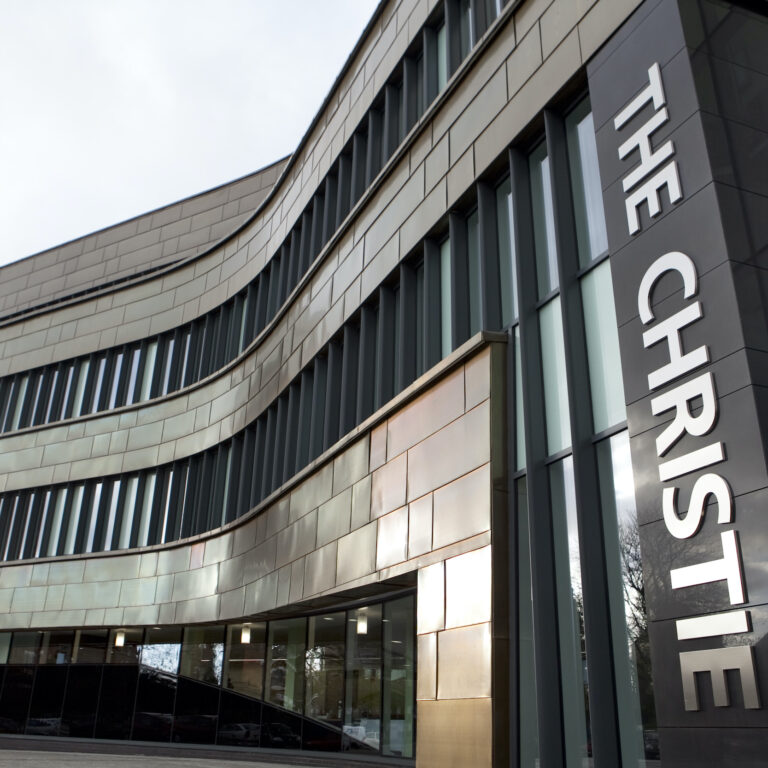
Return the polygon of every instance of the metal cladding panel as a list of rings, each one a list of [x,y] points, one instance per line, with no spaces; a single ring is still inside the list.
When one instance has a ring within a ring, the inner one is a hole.
[[[728,6],[673,0],[647,0],[593,58],[587,67],[607,223],[639,520],[662,765],[749,765],[768,735],[768,594],[765,504],[768,483],[764,445],[765,403],[759,366],[745,364],[756,345],[749,342],[757,310],[740,280],[744,262],[756,262],[759,255],[735,247],[738,209],[723,204],[723,151],[701,103],[713,97],[700,70],[699,60],[718,13],[720,22],[730,14]],[[706,740],[691,739],[692,729],[717,728],[731,747],[718,757]],[[764,325],[765,300],[758,298],[759,314]],[[721,66],[713,55],[708,65]]]

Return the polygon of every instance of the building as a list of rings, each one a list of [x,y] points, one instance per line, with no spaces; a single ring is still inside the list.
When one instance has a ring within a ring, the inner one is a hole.
[[[0,283],[0,604],[2,608],[0,730],[6,733],[331,751],[426,766],[669,767],[765,765],[768,683],[766,548],[766,268],[768,264],[768,22],[764,4],[703,0],[383,0],[294,155],[254,175],[3,268]]]

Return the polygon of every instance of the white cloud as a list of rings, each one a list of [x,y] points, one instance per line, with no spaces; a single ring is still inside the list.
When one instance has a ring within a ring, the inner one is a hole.
[[[5,4],[0,32],[0,232],[0,265],[254,171],[293,151],[314,116],[376,6],[376,0],[296,0],[277,3],[260,0],[138,0],[29,0]]]

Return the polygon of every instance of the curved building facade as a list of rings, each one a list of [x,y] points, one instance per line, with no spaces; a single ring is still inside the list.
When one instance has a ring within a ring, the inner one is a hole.
[[[714,0],[383,0],[294,154],[257,173],[0,269],[0,732],[21,736],[209,744],[253,749],[321,752],[417,766],[640,767],[763,765],[768,688],[762,502],[766,490],[764,374],[768,335],[762,286],[767,260],[768,19],[759,4]]]

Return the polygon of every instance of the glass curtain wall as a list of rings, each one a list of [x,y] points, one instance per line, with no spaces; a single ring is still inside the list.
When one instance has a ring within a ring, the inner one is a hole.
[[[614,691],[606,698],[615,702],[616,759],[633,768],[658,757],[641,567],[615,309],[593,122],[588,98],[582,100],[566,113],[544,115],[546,137],[525,154],[513,149],[511,186],[498,185],[496,205],[502,287],[502,315],[504,326],[512,325],[514,456],[518,548],[519,764],[532,768],[551,745],[539,744],[532,731],[544,738],[552,724],[537,721],[528,704],[534,698],[537,660],[533,618],[537,608],[531,600],[532,580],[542,583],[541,567],[530,554],[551,547],[558,640],[556,646],[560,671],[560,701],[564,742],[560,759],[570,768],[616,762],[592,751],[595,728],[615,730],[611,722],[591,723],[589,616],[607,607],[615,669]],[[527,461],[544,467],[546,482],[532,484],[525,474]],[[598,563],[587,559],[597,545],[584,539],[586,529],[596,534],[603,547]],[[586,365],[572,365],[570,349],[585,349]],[[551,528],[531,525],[531,518],[549,511]],[[524,434],[541,424],[546,440]],[[574,398],[589,405],[574,415]],[[504,255],[509,253],[513,270],[504,272]],[[605,579],[595,578],[594,567],[605,568]],[[523,425],[523,400],[532,408]],[[534,376],[522,367],[539,362]],[[519,326],[513,322],[519,310],[524,316]],[[551,545],[538,539],[544,534],[551,537]],[[509,212],[501,215],[507,195]],[[606,664],[606,659],[591,659],[593,664]],[[532,445],[538,454],[525,456]]]
[[[266,622],[244,622],[227,626],[214,625],[0,633],[0,666],[0,699],[0,733],[35,732],[41,718],[48,720],[45,735],[126,739],[335,751],[355,751],[413,758],[415,731],[415,597],[411,595],[331,613]]]
[[[349,613],[347,625],[347,652],[346,699],[344,725],[344,732],[352,741],[378,749],[380,745],[381,718],[382,676],[382,605],[359,608]]]

